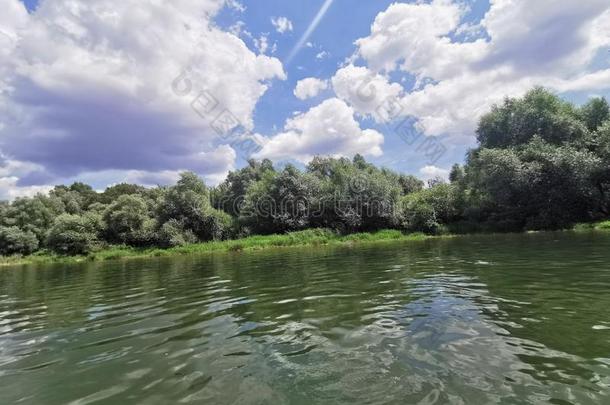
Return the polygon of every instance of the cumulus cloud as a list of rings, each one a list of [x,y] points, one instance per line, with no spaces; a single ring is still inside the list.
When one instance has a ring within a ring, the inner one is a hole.
[[[264,148],[254,156],[261,158],[280,159],[295,159],[306,163],[316,155],[345,156],[352,156],[358,153],[370,156],[381,156],[384,137],[379,132],[369,129],[362,129],[354,117],[354,110],[343,101],[336,98],[331,98],[312,108],[308,111],[287,120],[284,131],[270,138],[260,137]]]
[[[14,173],[7,173],[5,185],[40,186],[54,178],[74,177],[80,173],[113,170],[137,171],[154,173],[190,169],[205,175],[220,175],[233,167],[236,152],[224,142],[213,122],[194,109],[204,90],[208,103],[232,118],[222,125],[226,132],[240,126],[247,130],[253,129],[253,111],[258,100],[267,91],[270,79],[285,79],[281,62],[275,58],[253,53],[239,37],[218,28],[211,19],[226,3],[222,0],[179,0],[169,3],[145,0],[78,2],[59,0],[41,2],[35,12],[29,16],[19,0],[5,0],[2,7],[9,10],[8,24],[2,25],[16,45],[0,55],[0,90],[0,151],[10,160],[35,165],[40,173],[21,176],[13,182]],[[176,80],[185,70],[189,74],[176,84]]]
[[[386,77],[372,71],[365,67],[358,67],[351,64],[338,70],[331,80],[334,90],[338,97],[345,101],[351,106],[360,114],[373,116],[378,121],[384,121],[390,116],[387,111],[388,105],[383,102],[387,100],[398,100],[403,92],[402,86],[396,83],[389,83]]]
[[[286,17],[281,16],[282,17],[273,17],[272,16],[271,21],[277,32],[282,34],[293,30],[293,25],[291,21]]]
[[[422,167],[419,171],[420,177],[424,180],[430,180],[440,178],[444,180],[448,180],[449,176],[449,170],[443,169],[433,165],[429,165]]]
[[[31,197],[39,193],[44,194],[48,193],[53,187],[51,186],[37,186],[21,187],[17,186],[18,178],[14,176],[9,177],[0,177],[0,200],[7,201],[11,201],[17,198],[24,197]]]
[[[520,96],[533,86],[542,85],[560,92],[571,91],[586,91],[608,88],[608,70],[591,69],[593,59],[610,44],[610,3],[606,0],[592,0],[585,3],[568,0],[543,0],[535,2],[523,0],[492,0],[488,11],[479,24],[463,23],[468,11],[462,2],[447,0],[434,0],[429,3],[394,3],[376,17],[369,35],[356,41],[357,55],[363,59],[369,69],[380,74],[398,72],[413,75],[416,83],[400,97],[401,113],[418,119],[418,127],[427,135],[453,135],[458,138],[472,138],[477,121],[489,108],[490,104],[500,102],[506,96]],[[459,42],[453,35],[469,31],[468,40]],[[357,105],[341,86],[337,85],[342,97]],[[374,88],[383,89],[389,85],[382,82]],[[372,104],[382,102],[377,98]]]
[[[487,45],[483,39],[470,43],[454,43],[448,38],[448,34],[457,29],[466,10],[460,4],[445,0],[435,0],[430,3],[418,3],[414,4],[396,3],[389,6],[387,10],[378,14],[372,26],[370,35],[356,41],[359,53],[367,62],[370,68],[377,71],[391,71],[397,68],[413,73],[421,77],[431,77],[441,79],[462,69],[462,65],[478,59]]]
[[[328,88],[328,81],[319,79],[318,78],[310,77],[298,81],[295,87],[294,95],[301,100],[303,100],[317,96],[320,92]]]

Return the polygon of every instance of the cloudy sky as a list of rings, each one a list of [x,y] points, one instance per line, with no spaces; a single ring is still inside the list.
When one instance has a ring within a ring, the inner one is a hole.
[[[98,189],[123,181],[152,185],[173,182],[180,170],[194,170],[213,185],[251,156],[302,165],[315,155],[352,156],[359,152],[375,163],[425,178],[446,174],[451,164],[462,161],[465,151],[474,145],[474,130],[478,117],[506,96],[519,96],[535,85],[543,85],[579,104],[593,96],[610,95],[610,2],[606,0],[438,0],[413,2],[337,0],[171,0],[0,0],[0,139],[0,200],[47,190],[50,185],[84,180]]]

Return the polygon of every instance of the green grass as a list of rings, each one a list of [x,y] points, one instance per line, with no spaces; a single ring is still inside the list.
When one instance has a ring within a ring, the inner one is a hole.
[[[573,230],[578,231],[588,231],[593,230],[610,231],[610,220],[605,220],[600,222],[592,223],[584,223],[576,224],[573,228]]]
[[[64,263],[90,261],[98,261],[139,258],[203,254],[214,252],[235,252],[287,247],[333,245],[344,245],[360,243],[406,240],[413,241],[431,238],[421,233],[405,234],[395,230],[384,230],[373,233],[358,233],[347,235],[339,235],[327,229],[311,229],[292,233],[271,235],[258,235],[236,240],[216,241],[187,245],[168,249],[152,248],[141,249],[124,246],[113,246],[99,251],[93,252],[86,256],[62,256],[43,251],[30,256],[23,257],[19,256],[0,257],[0,266],[39,263]]]

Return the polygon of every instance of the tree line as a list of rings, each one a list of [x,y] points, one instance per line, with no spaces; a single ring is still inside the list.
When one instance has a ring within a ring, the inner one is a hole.
[[[478,147],[469,151],[464,165],[453,165],[448,182],[435,178],[426,184],[413,176],[374,166],[358,154],[353,159],[316,157],[302,170],[290,165],[277,169],[270,160],[250,161],[246,167],[229,173],[224,183],[210,188],[194,173],[184,172],[175,185],[147,188],[133,184],[117,184],[100,193],[83,183],[57,186],[47,194],[0,203],[0,254],[32,254],[42,249],[62,254],[82,254],[111,245],[127,245],[137,247],[171,247],[203,241],[228,239],[257,234],[281,233],[312,228],[329,228],[342,233],[397,229],[407,232],[450,233],[562,229],[578,223],[608,218],[610,206],[610,109],[604,98],[594,98],[580,107],[565,101],[543,88],[535,88],[521,98],[507,98],[481,118],[477,130]]]

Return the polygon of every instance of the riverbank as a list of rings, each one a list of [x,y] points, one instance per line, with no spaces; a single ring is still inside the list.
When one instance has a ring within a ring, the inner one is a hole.
[[[332,245],[348,245],[362,243],[372,243],[388,241],[419,241],[427,239],[443,237],[451,237],[456,235],[446,234],[433,236],[420,233],[405,234],[397,230],[383,230],[372,233],[357,233],[346,235],[340,235],[326,229],[311,229],[283,234],[265,235],[257,235],[233,240],[204,242],[166,249],[158,248],[137,248],[126,246],[112,246],[96,251],[84,256],[70,256],[58,255],[48,251],[42,251],[29,256],[0,256],[0,267],[7,266],[31,264],[74,263],[90,261],[99,261],[192,255],[209,253],[249,251],[287,247],[325,246]],[[578,232],[599,231],[610,231],[610,219],[602,222],[576,224],[573,228],[565,230]]]
[[[257,250],[286,247],[302,246],[341,245],[360,243],[368,243],[390,241],[412,241],[428,239],[433,237],[421,233],[405,234],[396,230],[384,230],[373,233],[358,233],[347,235],[339,235],[329,230],[323,229],[311,229],[303,231],[274,235],[260,235],[239,239],[223,241],[215,241],[200,243],[165,249],[157,248],[136,248],[124,246],[112,246],[89,254],[85,256],[63,256],[44,251],[28,256],[20,256],[0,257],[0,266],[5,266],[43,263],[73,263],[89,261],[103,261],[108,260],[191,255],[219,252],[232,252]]]

